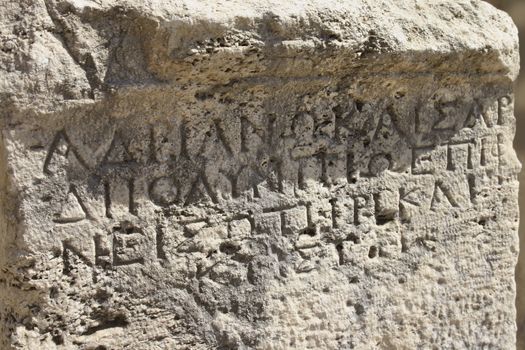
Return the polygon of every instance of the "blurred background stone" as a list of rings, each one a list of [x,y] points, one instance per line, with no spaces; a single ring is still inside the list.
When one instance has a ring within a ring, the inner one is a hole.
[[[516,138],[514,143],[521,161],[525,164],[525,74],[523,74],[525,67],[525,45],[524,41],[525,25],[525,0],[489,0],[488,2],[509,13],[518,27],[520,34],[520,42],[521,62],[522,72],[518,81],[516,96],[516,106],[517,130]],[[520,230],[520,256],[516,271],[516,278],[518,295],[516,301],[518,310],[517,321],[518,328],[517,341],[517,350],[525,349],[525,221],[521,219]],[[525,173],[523,170],[520,177],[521,188],[520,193],[520,198],[521,218],[525,217]]]

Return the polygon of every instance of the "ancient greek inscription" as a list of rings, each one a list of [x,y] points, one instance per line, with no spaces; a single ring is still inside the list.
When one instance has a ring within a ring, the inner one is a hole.
[[[136,264],[140,264],[144,263],[143,255],[148,247],[146,245],[146,237],[143,229],[129,222],[124,221],[118,226],[113,227],[109,233],[95,236],[95,260],[96,264],[104,267],[129,265]]]
[[[71,185],[66,197],[63,202],[58,213],[57,212],[53,220],[58,223],[73,223],[81,221],[89,217],[88,211],[86,206],[83,202],[77,190],[74,185]]]
[[[242,245],[265,236],[275,237],[297,250],[299,257],[297,271],[311,271],[316,261],[327,254],[320,249],[329,243],[333,249],[334,262],[340,265],[353,261],[362,244],[364,232],[397,230],[398,225],[411,225],[416,218],[472,208],[480,204],[480,197],[493,180],[500,185],[507,179],[502,171],[502,148],[506,142],[500,129],[506,127],[510,97],[502,97],[491,105],[483,107],[477,100],[470,106],[463,106],[459,100],[435,103],[428,107],[416,106],[411,114],[414,126],[405,130],[399,123],[400,115],[389,105],[381,113],[367,113],[367,108],[352,102],[346,111],[339,106],[324,112],[300,111],[290,117],[271,115],[249,116],[239,112],[223,118],[208,118],[182,121],[177,119],[163,127],[148,127],[140,140],[131,132],[115,129],[109,143],[104,146],[86,143],[77,138],[73,143],[66,129],[59,130],[51,139],[42,169],[48,177],[58,176],[62,170],[77,169],[74,182],[99,189],[90,195],[95,198],[88,204],[72,183],[53,220],[57,224],[75,224],[88,220],[94,225],[101,225],[100,234],[93,238],[95,264],[103,268],[141,265],[161,261],[165,264],[186,254],[202,254],[206,258],[223,251],[233,258],[243,250]],[[405,252],[404,238],[397,234],[394,246],[390,243],[366,248],[363,256],[381,257],[394,251]],[[138,223],[147,211],[159,213],[156,223]],[[104,217],[98,217],[90,204],[102,202]],[[454,133],[436,143],[430,142],[432,134],[448,135]],[[92,151],[89,165],[80,149]],[[466,111],[463,120],[458,121],[457,114]],[[277,252],[283,248],[266,247]]]

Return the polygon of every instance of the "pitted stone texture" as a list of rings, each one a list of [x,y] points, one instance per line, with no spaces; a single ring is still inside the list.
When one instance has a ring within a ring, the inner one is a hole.
[[[517,32],[507,16],[481,1],[246,1],[32,1],[1,3],[1,167],[0,348],[5,349],[433,349],[512,348],[515,342],[514,267],[517,257],[517,176],[520,166],[511,147],[515,126],[512,89],[518,66]]]

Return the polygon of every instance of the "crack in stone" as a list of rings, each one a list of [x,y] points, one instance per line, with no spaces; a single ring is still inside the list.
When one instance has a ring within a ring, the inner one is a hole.
[[[95,90],[101,90],[102,86],[102,83],[97,75],[97,70],[93,58],[90,54],[86,54],[84,57],[78,57],[74,49],[74,42],[72,44],[65,33],[67,32],[71,32],[71,30],[53,5],[51,0],[44,0],[46,10],[56,29],[52,32],[75,63],[79,67],[84,71],[87,80],[90,87],[89,98],[95,100]]]

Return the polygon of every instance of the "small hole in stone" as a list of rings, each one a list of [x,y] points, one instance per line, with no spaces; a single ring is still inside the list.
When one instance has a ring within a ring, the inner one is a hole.
[[[357,314],[358,315],[362,315],[365,311],[365,309],[363,305],[359,303],[358,303],[354,305],[354,308]]]
[[[50,289],[50,298],[53,299],[57,298],[59,293],[59,291],[57,287],[56,286],[52,286]]]
[[[54,331],[53,333],[52,340],[55,344],[60,345],[64,344],[64,340],[63,335],[59,332],[61,331]]]
[[[403,98],[405,96],[405,92],[401,91],[399,91],[395,93],[395,98],[398,99]]]
[[[223,242],[220,246],[219,248],[220,252],[225,253],[223,254],[231,255],[235,253],[240,250],[240,247],[231,243],[232,242]]]
[[[359,283],[359,278],[357,276],[353,276],[355,277],[351,277],[349,280],[349,283],[354,284]]]
[[[310,227],[308,228],[303,231],[305,235],[306,234],[310,236],[313,237],[316,235],[316,229],[314,227]]]
[[[378,251],[377,247],[373,246],[371,246],[369,250],[369,255],[368,253],[369,258],[372,258],[370,259],[377,257],[378,253]]]
[[[395,220],[395,219],[396,218],[391,215],[381,215],[376,218],[376,223],[381,226],[386,224]]]

